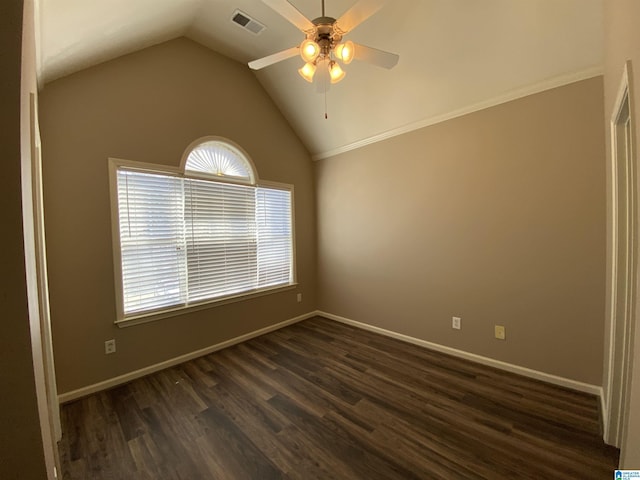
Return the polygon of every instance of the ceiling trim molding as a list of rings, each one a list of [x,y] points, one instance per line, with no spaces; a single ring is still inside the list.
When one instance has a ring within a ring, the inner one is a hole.
[[[519,89],[511,91],[505,94],[440,115],[423,119],[364,139],[359,141],[326,151],[312,154],[312,160],[316,161],[328,158],[397,136],[439,123],[511,101],[541,92],[598,76],[604,75],[603,65],[568,74],[559,76]]]

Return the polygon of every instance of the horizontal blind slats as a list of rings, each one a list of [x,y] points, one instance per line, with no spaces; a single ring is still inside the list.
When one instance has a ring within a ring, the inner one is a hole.
[[[174,177],[139,172],[117,171],[121,258],[123,299],[124,314],[128,314],[155,308],[184,304],[186,279],[184,272],[183,229],[182,208],[183,198],[181,179]]]
[[[122,282],[125,314],[132,314],[192,303],[291,282],[293,269],[291,210],[291,191],[218,182],[136,171],[118,170],[117,175]]]
[[[191,179],[185,181],[185,208],[187,235],[189,294],[189,301],[196,301],[253,289],[256,284],[255,207],[254,187],[219,183]]]
[[[258,188],[256,192],[257,202],[256,214],[258,253],[258,286],[263,287],[289,283],[293,280],[292,259],[291,191],[280,190],[265,188]]]

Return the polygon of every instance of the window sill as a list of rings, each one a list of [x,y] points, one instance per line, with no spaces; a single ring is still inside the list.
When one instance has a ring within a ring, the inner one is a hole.
[[[172,317],[212,308],[228,304],[247,300],[263,296],[279,293],[297,288],[298,283],[292,283],[286,285],[224,297],[187,306],[181,306],[159,311],[130,316],[126,318],[116,320],[115,323],[119,328],[124,328],[151,322]]]

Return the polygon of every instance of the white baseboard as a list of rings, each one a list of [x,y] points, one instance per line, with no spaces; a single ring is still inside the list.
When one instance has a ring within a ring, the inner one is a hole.
[[[58,400],[60,404],[66,403],[91,394],[111,388],[159,371],[194,359],[291,325],[315,316],[320,316],[365,330],[380,334],[429,349],[454,356],[556,385],[591,394],[599,397],[606,432],[607,409],[602,387],[573,380],[482,356],[445,346],[377,327],[336,315],[321,311],[315,311],[245,334],[211,346],[183,355],[91,385],[58,395]]]
[[[299,322],[315,316],[318,313],[314,311],[258,330],[228,340],[187,354],[183,355],[116,377],[72,391],[63,393],[58,396],[58,400],[60,404],[66,403],[91,394],[111,388],[159,371],[194,359],[237,344]]]
[[[604,404],[602,387],[546,373],[471,353],[434,343],[374,326],[322,311],[316,311],[317,315],[339,322],[396,339],[432,350],[440,352],[492,367],[518,374],[524,376],[556,385],[591,394],[599,397],[602,405]]]
[[[611,444],[609,437],[609,414],[608,409],[607,400],[604,394],[604,388],[600,388],[600,412],[602,425],[602,429],[603,439],[607,444]]]

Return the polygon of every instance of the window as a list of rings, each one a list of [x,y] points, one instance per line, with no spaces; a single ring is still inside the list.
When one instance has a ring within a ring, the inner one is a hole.
[[[252,165],[247,159],[239,150],[230,144],[215,140],[210,140],[199,144],[191,150],[186,159],[184,169],[193,172],[198,172],[210,175],[214,175],[252,184],[255,183]]]
[[[181,169],[171,169],[158,166],[111,159],[110,169],[114,202],[114,252],[118,302],[118,322],[162,314],[182,309],[292,285],[294,280],[292,209],[292,187],[284,185],[258,184],[252,163],[240,149],[227,141],[208,139],[189,149]]]

